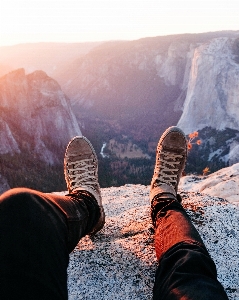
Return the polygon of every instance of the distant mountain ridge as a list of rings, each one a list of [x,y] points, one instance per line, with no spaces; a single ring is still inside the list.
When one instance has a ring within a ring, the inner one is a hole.
[[[72,62],[76,59],[87,53],[93,48],[99,45],[101,42],[71,43],[51,43],[44,42],[40,43],[31,43],[21,44],[9,46],[0,46],[0,77],[8,72],[16,69],[23,68],[26,70],[26,73],[31,73],[37,70],[42,70],[52,77],[55,72],[58,72],[70,62]]]

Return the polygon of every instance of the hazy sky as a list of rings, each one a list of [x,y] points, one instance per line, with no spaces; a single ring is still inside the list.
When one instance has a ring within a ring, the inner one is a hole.
[[[239,30],[239,17],[238,0],[144,0],[0,0],[0,45],[8,45],[29,42],[74,42],[95,41],[125,39],[137,39],[143,37],[173,34],[184,33],[192,33],[225,30]]]

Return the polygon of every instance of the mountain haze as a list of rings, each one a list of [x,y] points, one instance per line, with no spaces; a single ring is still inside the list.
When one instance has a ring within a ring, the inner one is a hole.
[[[26,71],[26,73],[30,73],[36,70],[42,70],[52,77],[55,72],[60,72],[61,68],[65,67],[70,63],[89,52],[91,49],[100,44],[100,42],[90,42],[86,43],[35,43],[21,44],[10,46],[4,46],[0,47],[0,76],[4,74],[2,69],[5,68],[6,72],[20,68],[24,68]]]

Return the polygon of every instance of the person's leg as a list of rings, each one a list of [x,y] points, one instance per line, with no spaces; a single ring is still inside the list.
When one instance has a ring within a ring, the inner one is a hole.
[[[103,227],[104,221],[104,214],[101,200],[97,169],[97,159],[93,148],[87,139],[78,136],[69,143],[65,157],[65,175],[69,193],[66,197],[53,194],[45,194],[27,189],[13,189],[3,194],[0,198],[0,299],[6,300],[17,299],[67,299],[67,270],[69,255],[83,235],[95,233]],[[72,155],[74,159],[72,164]]]
[[[172,127],[165,131],[158,144],[155,169],[151,184],[150,198],[151,200],[151,213],[152,219],[155,229],[155,246],[156,254],[159,264],[156,274],[153,294],[155,299],[197,299],[228,299],[226,293],[217,279],[217,274],[215,265],[208,252],[199,234],[191,222],[188,216],[180,203],[181,201],[180,197],[177,193],[178,183],[185,165],[187,153],[187,142],[183,132],[178,127]]]
[[[67,299],[67,276],[66,271],[68,263],[68,254],[67,247],[68,231],[66,217],[63,213],[42,194],[26,189],[13,189],[2,195],[0,199],[0,299],[6,300],[11,299]]]

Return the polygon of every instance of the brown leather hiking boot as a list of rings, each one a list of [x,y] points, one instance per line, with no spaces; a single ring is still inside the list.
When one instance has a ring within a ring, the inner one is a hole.
[[[66,150],[65,154],[64,163],[64,172],[68,190],[69,193],[86,192],[92,194],[95,198],[100,208],[100,217],[98,222],[92,230],[91,234],[93,234],[100,230],[103,226],[105,222],[105,215],[102,203],[100,188],[98,181],[98,162],[96,154],[94,149],[92,145],[88,139],[82,136],[77,136],[72,139],[69,143]]]
[[[187,142],[186,137],[182,130],[175,126],[168,128],[163,134],[160,139],[158,143],[156,154],[156,161],[154,170],[154,174],[151,181],[150,198],[151,202],[156,195],[163,194],[172,198],[174,196],[176,199],[177,193],[178,185],[180,178],[185,166],[187,155]]]

